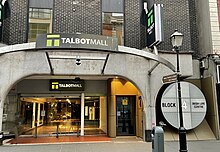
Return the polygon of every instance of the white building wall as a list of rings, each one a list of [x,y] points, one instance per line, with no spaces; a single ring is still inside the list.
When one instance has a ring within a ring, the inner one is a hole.
[[[213,52],[211,52],[211,54],[215,54],[216,53],[220,54],[220,35],[219,24],[218,13],[217,0],[209,0],[210,19],[211,29],[212,44],[212,48]]]
[[[199,55],[202,56],[206,56],[206,54],[210,54],[212,51],[212,42],[211,27],[210,16],[210,12],[209,1],[205,0],[197,0],[197,14],[198,24],[199,42]]]

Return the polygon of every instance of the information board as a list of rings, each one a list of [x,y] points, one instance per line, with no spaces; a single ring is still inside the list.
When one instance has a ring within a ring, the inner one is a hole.
[[[201,90],[194,85],[190,83],[186,82],[180,82],[181,86],[181,100],[182,104],[183,120],[183,124],[186,130],[189,130],[197,127],[204,119],[206,114],[207,108],[207,106],[205,98]],[[177,83],[173,83],[165,90],[162,96],[161,103],[161,109],[163,114],[165,118],[173,127],[178,128],[180,127],[179,122],[179,102],[177,88]]]

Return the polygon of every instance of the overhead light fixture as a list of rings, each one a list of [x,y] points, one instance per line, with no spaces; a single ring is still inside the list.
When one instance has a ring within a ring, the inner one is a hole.
[[[71,104],[70,98],[69,100],[67,97],[66,101],[70,104]]]

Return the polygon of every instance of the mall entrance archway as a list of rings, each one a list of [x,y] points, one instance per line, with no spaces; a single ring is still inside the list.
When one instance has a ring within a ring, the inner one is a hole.
[[[104,77],[94,80],[90,77],[82,76],[84,79],[85,87],[83,91],[56,91],[49,89],[51,86],[53,76],[34,76],[24,79],[15,85],[16,93],[11,90],[7,97],[8,103],[4,105],[4,114],[7,120],[3,122],[3,131],[13,131],[16,129],[18,135],[27,136],[45,136],[82,135],[80,136],[89,135],[108,135],[109,137],[124,136],[134,136],[143,137],[143,123],[142,119],[143,103],[139,99],[141,95],[138,89],[129,81],[125,79],[117,77],[117,78]],[[9,122],[7,118],[11,117],[14,114],[15,114],[18,119],[13,119],[13,124]],[[63,83],[66,77],[67,76],[60,76]],[[19,123],[18,128],[13,128],[14,125]],[[14,113],[10,109],[14,108]],[[11,96],[15,96],[12,100]],[[68,79],[69,82],[72,79]]]
[[[21,93],[17,92],[15,87],[17,83],[31,76],[51,76],[58,77],[62,76],[71,77],[78,77],[82,78],[84,76],[100,78],[109,76],[113,79],[117,76],[131,82],[139,90],[139,94],[136,97],[136,102],[139,101],[139,97],[141,97],[142,107],[135,106],[139,108],[143,108],[143,128],[142,133],[145,139],[146,138],[150,137],[152,126],[152,108],[155,104],[150,102],[151,98],[149,75],[161,63],[167,66],[166,72],[174,71],[174,66],[168,61],[152,53],[145,51],[127,47],[119,46],[117,51],[107,50],[89,50],[88,48],[84,49],[83,48],[79,49],[76,48],[72,49],[49,49],[45,48],[44,50],[37,49],[35,43],[30,43],[26,44],[21,44],[18,46],[8,46],[8,48],[0,49],[0,63],[6,65],[0,67],[0,73],[4,73],[0,79],[0,98],[1,102],[0,111],[0,130],[2,130],[2,125],[4,121],[3,108],[5,103],[7,104],[8,99],[7,95],[15,97]],[[112,137],[116,137],[116,128],[110,126],[116,126],[116,95],[131,95],[122,93],[125,88],[121,87],[120,93],[116,94],[115,93],[112,88],[112,92],[108,97],[108,103],[107,107],[111,107],[111,110],[107,110],[109,114],[107,118],[109,123],[107,128],[109,132],[108,136]],[[82,60],[80,65],[77,65],[75,60],[79,55]],[[118,81],[122,87],[126,81]],[[36,90],[33,85],[30,90]],[[10,90],[14,90],[14,93],[10,94]],[[159,88],[159,84],[155,87]],[[112,80],[108,80],[107,82],[112,81]],[[95,89],[91,87],[91,89]]]

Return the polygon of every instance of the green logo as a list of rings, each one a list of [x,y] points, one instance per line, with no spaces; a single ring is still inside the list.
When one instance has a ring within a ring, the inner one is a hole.
[[[51,89],[54,90],[58,90],[59,88],[59,82],[52,82]]]
[[[150,12],[148,14],[148,27],[150,27],[153,22],[154,17],[153,10],[154,9],[150,10]]]
[[[60,44],[60,35],[47,35],[47,41],[46,46],[49,47],[56,46],[57,48]]]

